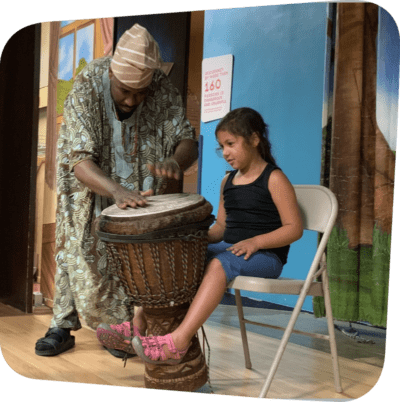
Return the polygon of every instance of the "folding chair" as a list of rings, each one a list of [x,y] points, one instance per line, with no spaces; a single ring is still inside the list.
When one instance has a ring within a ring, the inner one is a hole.
[[[338,204],[335,196],[328,188],[318,185],[294,185],[295,192],[302,216],[304,229],[319,232],[323,234],[318,246],[313,260],[305,280],[283,278],[273,279],[239,276],[229,283],[227,287],[235,290],[235,297],[238,313],[245,359],[245,367],[251,369],[251,364],[245,324],[252,324],[284,330],[284,334],[259,397],[265,397],[269,389],[292,332],[317,338],[329,340],[332,358],[335,389],[337,393],[342,393],[331,305],[328,283],[325,249],[331,232],[337,216]],[[263,293],[280,294],[293,294],[299,296],[286,329],[282,327],[251,321],[244,318],[240,290]],[[299,315],[305,299],[308,295],[324,297],[329,335],[312,333],[295,330],[294,326]],[[316,282],[317,277],[321,277],[322,281]]]

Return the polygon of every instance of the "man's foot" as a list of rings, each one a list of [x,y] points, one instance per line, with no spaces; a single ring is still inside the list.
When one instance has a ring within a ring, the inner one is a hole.
[[[44,337],[39,339],[36,343],[35,348],[35,353],[40,356],[54,356],[66,351],[73,347],[75,344],[75,337],[70,334],[70,329],[59,328],[55,327],[56,328],[50,328],[46,333]]]
[[[128,321],[121,324],[113,325],[102,323],[97,328],[96,334],[99,341],[110,353],[117,357],[121,356],[117,355],[118,351],[122,351],[130,355],[136,354],[134,350],[131,343],[132,338],[136,336],[141,336],[139,329],[135,326],[129,321]],[[115,349],[116,354],[110,351]]]
[[[180,363],[188,350],[188,348],[181,350],[177,349],[171,336],[171,334],[163,336],[143,337],[135,336],[132,341],[132,344],[137,354],[146,362],[152,364],[160,364],[175,365]]]

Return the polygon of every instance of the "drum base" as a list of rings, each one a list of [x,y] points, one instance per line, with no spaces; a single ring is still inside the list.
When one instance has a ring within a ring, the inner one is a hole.
[[[146,388],[183,391],[191,392],[197,390],[207,383],[208,377],[208,370],[203,352],[202,352],[197,335],[193,337],[191,345],[182,362],[177,365],[158,365],[145,363],[145,369],[144,380]],[[147,323],[147,332],[148,336],[165,335],[175,330],[182,321],[186,314],[189,307],[188,303],[180,306],[168,308],[143,308],[144,313]]]

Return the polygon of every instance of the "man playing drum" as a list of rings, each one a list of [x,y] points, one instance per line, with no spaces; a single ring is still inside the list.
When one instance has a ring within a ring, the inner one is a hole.
[[[120,38],[113,56],[97,59],[88,64],[76,78],[72,89],[65,102],[63,119],[57,147],[57,177],[56,262],[55,289],[53,313],[49,331],[35,345],[35,353],[42,356],[54,356],[67,350],[74,346],[75,338],[69,331],[81,329],[78,313],[92,329],[96,329],[100,323],[118,324],[132,319],[134,312],[119,278],[108,264],[105,244],[96,237],[92,223],[103,209],[115,203],[120,208],[145,206],[147,196],[165,192],[166,178],[180,179],[182,171],[188,168],[197,158],[197,144],[194,131],[186,117],[180,94],[161,69],[162,61],[158,45],[146,29],[136,24]],[[108,350],[115,356],[124,357],[125,353],[114,350]]]

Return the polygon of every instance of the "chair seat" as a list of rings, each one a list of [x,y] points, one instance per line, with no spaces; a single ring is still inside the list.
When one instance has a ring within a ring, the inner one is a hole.
[[[237,289],[255,292],[275,294],[290,294],[299,295],[305,281],[288,278],[284,278],[272,279],[255,277],[239,276],[229,283],[227,287],[233,289]],[[316,296],[323,296],[322,282],[312,282],[307,295]]]

